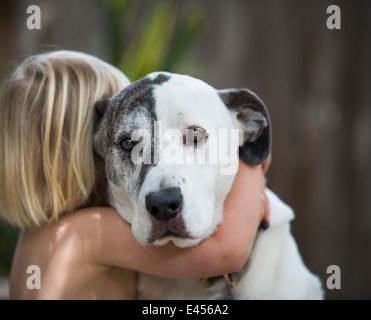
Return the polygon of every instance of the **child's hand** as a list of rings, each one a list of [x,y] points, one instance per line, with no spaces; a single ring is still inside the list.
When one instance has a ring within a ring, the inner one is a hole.
[[[270,211],[269,202],[265,191],[266,183],[266,178],[265,176],[269,168],[270,164],[272,160],[272,156],[270,155],[266,161],[262,164],[262,170],[263,176],[262,174],[261,189],[261,210],[260,221],[267,226],[269,225],[270,217]]]

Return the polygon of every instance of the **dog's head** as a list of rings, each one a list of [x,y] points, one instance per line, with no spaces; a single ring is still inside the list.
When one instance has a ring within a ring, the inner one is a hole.
[[[97,154],[104,158],[109,188],[110,204],[115,207],[123,218],[132,225],[133,234],[140,243],[163,244],[171,240],[178,246],[184,247],[196,244],[211,234],[222,220],[223,203],[231,187],[238,166],[238,153],[243,160],[252,165],[260,164],[268,157],[270,150],[270,123],[267,111],[262,101],[253,93],[246,89],[233,89],[217,90],[200,80],[188,76],[161,72],[151,74],[133,83],[109,99],[103,99],[96,104],[97,116],[94,140],[94,147]]]

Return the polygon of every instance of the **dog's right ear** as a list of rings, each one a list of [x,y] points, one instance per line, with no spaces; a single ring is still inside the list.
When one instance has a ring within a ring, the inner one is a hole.
[[[104,159],[105,157],[105,153],[103,149],[102,124],[104,115],[106,111],[110,101],[110,99],[101,99],[95,103],[94,129],[93,145],[95,153]]]
[[[110,100],[111,99],[104,98],[99,100],[98,100],[95,105],[95,123],[100,123],[101,119],[102,119],[109,104]]]

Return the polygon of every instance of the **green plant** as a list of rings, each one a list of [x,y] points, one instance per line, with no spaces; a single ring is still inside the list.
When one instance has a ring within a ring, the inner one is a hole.
[[[138,79],[153,71],[162,71],[179,72],[180,66],[185,62],[197,40],[205,27],[207,19],[206,11],[201,4],[194,2],[188,2],[180,6],[178,1],[170,0],[159,0],[147,2],[144,8],[139,6],[138,2],[123,0],[106,0],[105,4],[109,18],[109,38],[111,43],[110,54],[110,62],[118,67],[133,81]]]

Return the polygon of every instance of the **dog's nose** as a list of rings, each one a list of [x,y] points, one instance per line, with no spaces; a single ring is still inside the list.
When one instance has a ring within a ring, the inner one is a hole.
[[[167,221],[173,218],[182,210],[183,204],[183,197],[181,193],[179,188],[169,188],[169,189],[148,193],[145,198],[147,211],[158,220]]]

